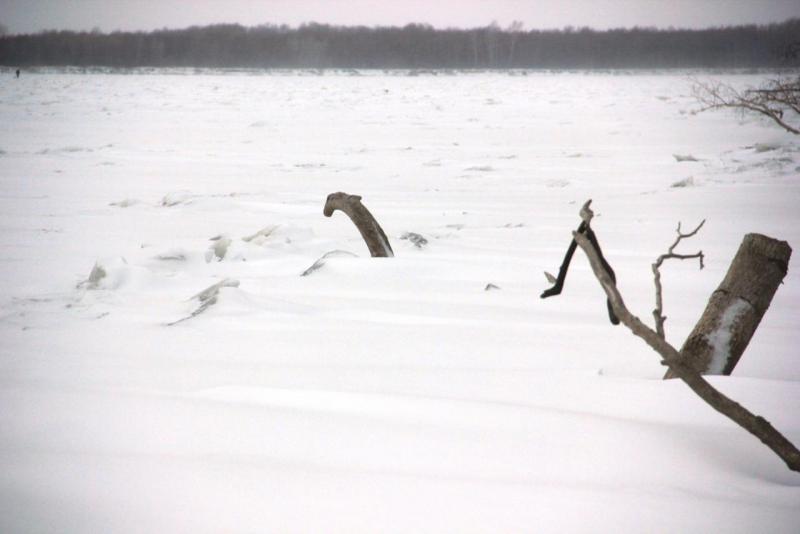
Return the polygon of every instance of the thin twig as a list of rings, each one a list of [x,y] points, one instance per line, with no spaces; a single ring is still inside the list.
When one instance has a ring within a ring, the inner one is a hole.
[[[677,236],[675,240],[668,249],[667,253],[660,255],[652,265],[652,269],[654,276],[656,306],[652,313],[654,317],[657,334],[663,339],[665,339],[664,323],[667,318],[663,314],[663,306],[661,276],[659,269],[666,259],[677,259],[682,260],[698,258],[700,269],[704,269],[704,255],[702,250],[696,253],[687,255],[681,254],[677,254],[673,251],[681,241],[693,237],[701,229],[705,222],[705,218],[693,231],[686,233],[681,233],[681,223],[679,222],[676,230]]]

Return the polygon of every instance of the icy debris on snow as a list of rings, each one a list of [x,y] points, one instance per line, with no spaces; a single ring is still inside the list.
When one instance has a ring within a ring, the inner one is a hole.
[[[239,280],[227,278],[210,286],[192,297],[188,300],[197,300],[200,304],[190,315],[167,324],[167,326],[172,326],[197,316],[205,311],[210,307],[217,303],[219,295],[221,289],[226,287],[237,288],[240,284]]]
[[[465,169],[467,171],[487,172],[491,172],[494,171],[494,167],[486,165],[488,166],[472,166]]]
[[[263,228],[250,236],[242,237],[242,240],[246,242],[250,242],[254,244],[259,245],[263,244],[275,231],[278,227],[278,225],[272,225]]]
[[[500,287],[492,283],[489,283],[485,286],[484,291],[498,290],[502,289]]]
[[[411,242],[416,248],[423,248],[428,242],[428,240],[420,234],[412,232],[404,232],[400,237],[401,240],[407,240]]]
[[[154,257],[158,260],[163,261],[186,261],[188,257],[184,250],[179,249],[174,249],[157,255]]]
[[[178,191],[169,193],[164,196],[161,201],[161,206],[168,207],[189,203],[195,196],[186,191]]]
[[[53,153],[69,153],[88,152],[92,152],[95,150],[89,147],[71,146],[66,146],[60,148],[52,149],[48,147],[36,152],[37,155],[45,155]]]
[[[357,255],[351,252],[342,250],[333,250],[324,254],[318,259],[308,268],[299,276],[305,277],[319,269],[325,265],[327,259],[333,257],[358,257]]]
[[[211,262],[215,257],[219,262],[225,257],[232,242],[232,239],[226,235],[222,234],[211,238],[212,244],[206,252],[205,257],[207,263]]]
[[[111,203],[108,205],[122,208],[126,208],[141,203],[138,199],[127,198],[120,201]]]
[[[673,156],[677,162],[696,162],[700,161],[699,159],[694,156],[690,154],[684,154],[686,155],[678,154],[673,154]]]
[[[96,289],[99,287],[100,283],[107,275],[107,273],[103,267],[96,262],[87,280],[81,283],[88,289]]]
[[[684,179],[677,181],[670,185],[671,188],[682,188],[691,187],[696,185],[694,178],[691,176]]]
[[[716,329],[705,337],[712,348],[712,354],[706,374],[718,375],[722,374],[727,364],[730,354],[730,344],[732,337],[732,330],[739,319],[751,306],[748,302],[743,299],[739,298],[730,305],[724,312]]]
[[[219,282],[210,286],[192,297],[190,299],[196,299],[203,303],[205,303],[217,297],[221,288],[226,287],[238,287],[240,284],[239,280],[227,278]]]
[[[782,146],[778,143],[757,143],[752,147],[756,153],[761,153],[776,150]]]

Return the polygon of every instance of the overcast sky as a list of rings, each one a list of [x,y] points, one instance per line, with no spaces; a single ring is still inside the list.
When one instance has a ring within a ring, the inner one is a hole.
[[[495,19],[502,27],[514,20],[523,21],[526,29],[562,28],[568,25],[598,28],[642,26],[699,28],[713,26],[777,22],[793,17],[800,17],[800,0],[0,0],[0,22],[11,33],[27,33],[47,29],[89,30],[96,27],[104,31],[123,30],[149,30],[166,27],[175,28],[216,23],[238,23],[249,26],[267,23],[296,25],[311,21],[343,25],[404,25],[411,22],[427,23],[439,28],[485,26]]]

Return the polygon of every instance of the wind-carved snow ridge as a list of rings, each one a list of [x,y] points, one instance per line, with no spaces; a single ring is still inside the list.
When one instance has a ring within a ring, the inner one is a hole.
[[[263,228],[257,232],[249,236],[242,237],[243,242],[252,242],[253,244],[260,245],[264,243],[275,231],[278,227],[278,225],[272,225]]]
[[[200,303],[199,307],[193,311],[190,315],[166,324],[172,326],[195,317],[205,311],[210,307],[217,303],[220,291],[224,287],[237,288],[240,284],[239,280],[227,278],[219,282],[210,286],[192,297],[190,300],[198,300]]]
[[[358,257],[357,255],[351,252],[337,249],[338,250],[333,250],[326,253],[318,259],[307,269],[299,276],[303,277],[307,276],[321,268],[325,265],[327,259],[333,257]]]
[[[739,298],[730,305],[725,311],[722,316],[718,327],[711,333],[707,335],[707,340],[712,348],[712,356],[706,374],[713,374],[717,375],[722,374],[730,356],[730,345],[732,337],[732,329],[737,322],[741,315],[745,313],[751,306],[748,302],[743,299]]]

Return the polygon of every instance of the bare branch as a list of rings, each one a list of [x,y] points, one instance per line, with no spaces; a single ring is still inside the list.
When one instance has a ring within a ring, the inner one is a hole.
[[[605,270],[599,256],[588,238],[581,233],[573,232],[573,238],[587,256],[594,274],[601,284],[616,315],[633,334],[642,339],[662,357],[662,364],[666,365],[703,400],[714,409],[724,415],[755,436],[781,458],[792,471],[800,472],[800,451],[765,419],[754,414],[716,389],[695,370],[680,361],[680,353],[656,332],[648,327],[628,310],[614,282]]]
[[[740,92],[729,85],[718,82],[695,82],[692,87],[692,94],[696,101],[702,106],[697,112],[715,109],[730,108],[757,113],[767,117],[789,132],[796,135],[800,134],[800,103],[800,76],[794,79],[777,79],[769,80],[762,88],[752,88]],[[788,111],[791,118],[785,117]]]
[[[704,255],[702,251],[692,254],[687,255],[674,253],[674,250],[681,241],[693,237],[698,232],[705,223],[705,218],[693,231],[686,233],[681,233],[681,222],[678,223],[676,239],[668,249],[667,253],[660,255],[652,266],[653,271],[656,296],[656,306],[653,312],[657,334],[663,339],[665,339],[664,323],[667,318],[663,314],[663,306],[661,276],[659,269],[666,259],[677,259],[681,260],[697,258],[699,259],[700,270],[704,268]]]

